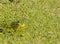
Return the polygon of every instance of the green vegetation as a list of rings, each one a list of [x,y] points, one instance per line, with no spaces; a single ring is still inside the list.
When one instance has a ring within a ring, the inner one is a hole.
[[[58,0],[0,0],[0,44],[60,44],[60,1]]]

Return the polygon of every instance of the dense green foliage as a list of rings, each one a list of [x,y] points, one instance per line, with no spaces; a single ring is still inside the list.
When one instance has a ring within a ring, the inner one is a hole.
[[[8,0],[0,0],[0,44],[60,44],[60,1],[58,0],[12,0],[14,1],[10,0],[12,1]]]

